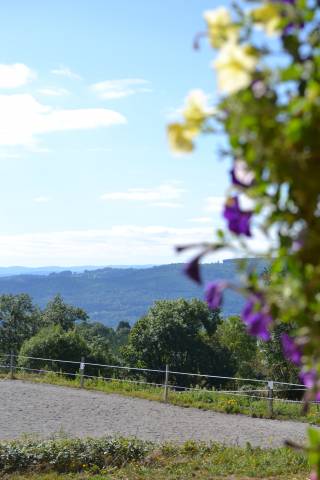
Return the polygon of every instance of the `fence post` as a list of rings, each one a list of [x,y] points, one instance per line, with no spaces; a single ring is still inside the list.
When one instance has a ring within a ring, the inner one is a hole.
[[[14,356],[13,351],[11,351],[10,356],[10,379],[14,379]]]
[[[84,376],[85,362],[85,358],[83,355],[81,358],[79,373],[80,375],[80,388],[83,388],[84,384]]]
[[[166,404],[168,401],[168,389],[169,371],[169,366],[170,365],[166,364],[165,377],[164,390],[164,394],[163,399]]]
[[[274,417],[273,416],[273,385],[274,387],[273,381],[268,381],[268,413],[270,418]]]

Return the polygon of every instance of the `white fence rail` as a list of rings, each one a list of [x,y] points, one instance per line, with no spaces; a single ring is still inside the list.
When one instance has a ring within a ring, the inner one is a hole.
[[[163,388],[163,399],[167,403],[170,390],[182,391],[205,392],[220,395],[228,395],[232,396],[263,400],[267,401],[270,415],[272,415],[274,402],[281,402],[303,404],[302,400],[294,400],[286,398],[279,398],[279,393],[284,392],[300,392],[306,390],[305,386],[301,384],[259,379],[233,377],[196,373],[183,372],[171,370],[167,364],[165,369],[161,369],[143,368],[119,365],[115,365],[86,362],[84,356],[78,361],[37,357],[9,354],[0,355],[0,368],[5,369],[9,374],[10,378],[14,378],[14,373],[18,371],[43,374],[53,373],[60,374],[65,376],[78,377],[80,381],[80,387],[84,387],[85,379],[97,379],[108,381],[126,382],[141,385],[145,385]],[[170,383],[174,375],[176,381],[177,376],[187,376],[193,379],[199,379],[218,380],[231,383],[258,384],[262,387],[253,389],[248,385],[243,389],[217,389],[195,386],[186,386]],[[19,364],[20,359],[29,360],[33,362],[50,362],[53,364],[63,364],[77,366],[74,372],[69,372],[53,370],[46,368],[30,368]],[[120,378],[116,375],[116,371],[126,372],[124,371],[144,374],[148,373],[162,375],[164,380],[161,382],[151,382],[144,379]],[[112,370],[115,374],[108,376],[100,375],[90,375],[85,369],[89,367],[99,367],[102,369]]]

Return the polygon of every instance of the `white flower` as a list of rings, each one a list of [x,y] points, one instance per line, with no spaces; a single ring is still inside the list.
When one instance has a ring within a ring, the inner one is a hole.
[[[253,171],[249,170],[248,166],[246,162],[240,159],[236,159],[234,163],[233,168],[234,180],[234,184],[240,184],[245,187],[251,186],[253,182],[255,177]]]
[[[256,67],[258,60],[257,55],[249,45],[240,45],[233,42],[229,42],[222,48],[216,60],[213,64],[217,72],[218,78],[218,86],[219,90],[225,93],[232,94],[248,86],[251,82],[253,73]]]

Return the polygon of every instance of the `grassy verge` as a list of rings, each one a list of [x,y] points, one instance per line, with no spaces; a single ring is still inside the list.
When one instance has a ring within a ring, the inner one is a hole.
[[[76,440],[64,439],[38,442],[32,441],[0,443],[1,476],[11,480],[69,480],[94,479],[127,480],[150,479],[156,480],[238,478],[269,478],[302,480],[307,478],[309,467],[303,454],[284,448],[264,450],[248,446],[244,448],[223,446],[218,444],[207,445],[188,441],[182,446],[167,445],[158,446],[132,439],[106,439],[94,439]]]
[[[170,391],[169,396],[169,402],[174,405],[204,409],[233,414],[243,414],[260,418],[269,418],[267,401],[263,398],[259,399],[221,394],[213,391],[211,392],[200,390],[178,392],[174,391]],[[107,393],[114,393],[157,401],[162,401],[163,397],[163,392],[162,388],[146,385],[114,380],[107,381],[100,379],[85,379],[85,388],[100,391]],[[318,405],[312,404],[306,414],[302,411],[301,404],[290,403],[274,400],[274,414],[272,418],[302,421],[314,424],[320,424],[320,410]],[[42,383],[47,383],[75,388],[79,388],[79,378],[70,379],[65,376],[53,373],[38,375],[40,374],[17,373],[15,378]]]

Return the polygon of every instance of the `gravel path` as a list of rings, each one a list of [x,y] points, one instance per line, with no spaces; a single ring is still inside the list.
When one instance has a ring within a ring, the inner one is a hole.
[[[13,439],[25,434],[36,434],[44,438],[60,433],[75,437],[113,435],[136,436],[142,439],[158,442],[171,441],[180,442],[190,439],[206,441],[212,440],[228,444],[244,445],[248,442],[255,446],[269,447],[281,445],[286,437],[299,442],[305,439],[306,424],[296,422],[258,419],[240,415],[230,415],[191,408],[185,408],[134,398],[57,386],[16,381],[1,381],[0,386],[0,439]]]

